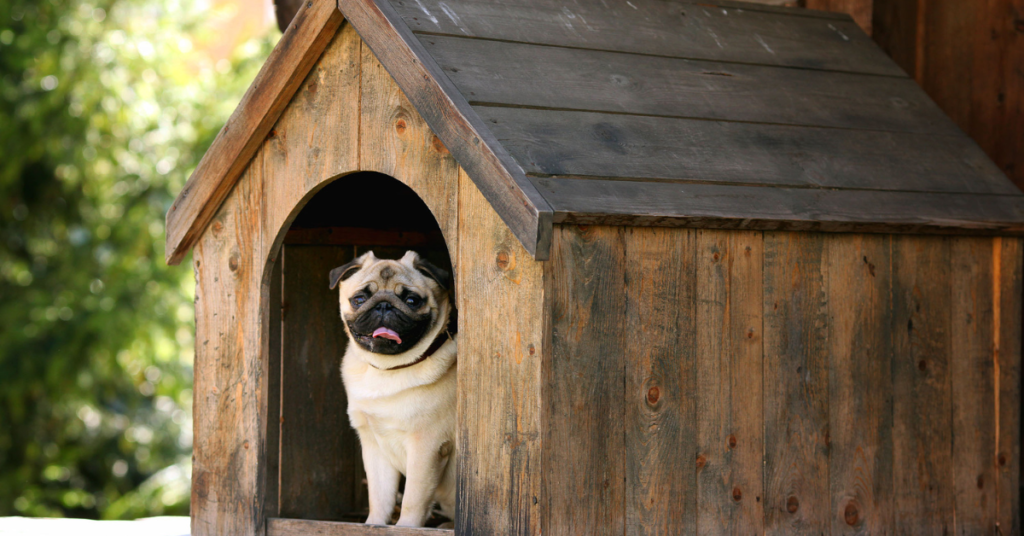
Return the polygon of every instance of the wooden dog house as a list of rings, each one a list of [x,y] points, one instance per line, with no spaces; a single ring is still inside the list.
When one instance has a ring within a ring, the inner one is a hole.
[[[194,535],[413,534],[439,529],[374,528],[356,524],[366,501],[356,438],[347,425],[338,365],[346,341],[326,273],[361,251],[421,250],[454,268],[459,315],[458,534],[1020,534],[1019,479],[1023,196],[977,148],[847,16],[721,1],[311,0],[302,9],[167,215],[167,259],[176,264],[192,249],[197,288],[192,514]]]

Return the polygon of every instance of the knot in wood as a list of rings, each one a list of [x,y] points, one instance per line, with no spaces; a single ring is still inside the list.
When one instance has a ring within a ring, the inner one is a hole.
[[[434,151],[440,154],[445,155],[450,154],[446,147],[436,135],[432,136],[431,146]]]
[[[507,271],[510,267],[511,263],[511,257],[509,252],[502,250],[497,253],[496,258],[496,265],[499,269],[503,271]]]
[[[847,524],[851,526],[855,525],[859,519],[859,509],[857,504],[854,500],[847,503],[844,512],[844,519]]]
[[[1007,461],[1006,455],[1004,453],[1000,453],[997,458],[999,467],[1000,466],[1005,466]]]
[[[741,501],[742,497],[742,492],[740,488],[738,487],[734,487],[732,491],[732,496],[734,500],[738,502]]]
[[[925,360],[920,360],[918,364],[918,369],[922,372],[926,372],[927,370],[927,361]]]
[[[728,445],[730,449],[734,449],[737,445],[737,440],[735,436],[736,435],[730,435],[728,438]]]
[[[229,270],[233,272],[237,271],[239,264],[239,259],[236,254],[232,254],[229,258],[228,263]]]
[[[720,253],[718,252],[714,252],[712,256],[713,261],[715,262],[719,261],[720,257]]]
[[[400,135],[404,134],[407,128],[407,122],[403,119],[398,119],[395,124],[395,128],[396,132]]]
[[[706,457],[702,454],[698,454],[696,460],[696,465],[698,469],[702,468],[706,465],[707,461]]]
[[[795,514],[799,508],[799,501],[796,496],[791,496],[787,499],[786,506],[787,511],[791,514]]]
[[[656,404],[660,398],[660,389],[656,386],[652,386],[648,391],[646,397],[648,404],[652,406]]]

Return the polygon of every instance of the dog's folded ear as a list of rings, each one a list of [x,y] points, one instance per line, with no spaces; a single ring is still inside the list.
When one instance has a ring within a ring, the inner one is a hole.
[[[337,286],[339,282],[347,279],[361,269],[364,257],[362,256],[346,264],[336,268],[332,269],[329,275],[330,287],[332,290]]]
[[[428,261],[416,256],[413,264],[416,270],[420,272],[427,277],[435,281],[445,290],[449,289],[451,281],[449,272],[436,266]]]

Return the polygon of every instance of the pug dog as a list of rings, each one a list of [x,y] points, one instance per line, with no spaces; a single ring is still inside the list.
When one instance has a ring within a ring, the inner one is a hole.
[[[340,368],[348,399],[348,416],[360,439],[369,493],[369,524],[387,524],[394,509],[401,474],[407,477],[397,526],[423,527],[436,503],[440,514],[454,518],[455,490],[456,337],[449,323],[453,310],[448,272],[429,263],[411,250],[399,260],[377,259],[371,251],[330,272],[330,289],[340,285],[339,305],[349,342]]]

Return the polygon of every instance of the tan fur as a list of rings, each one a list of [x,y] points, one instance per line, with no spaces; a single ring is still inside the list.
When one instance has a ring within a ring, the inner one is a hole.
[[[422,526],[429,516],[432,504],[436,502],[442,515],[454,517],[455,483],[456,340],[449,340],[429,358],[415,365],[395,370],[381,370],[415,362],[447,326],[451,308],[448,292],[415,269],[416,254],[410,251],[399,261],[377,259],[371,252],[362,257],[361,269],[341,284],[339,302],[343,319],[350,319],[355,312],[349,302],[350,297],[369,284],[375,293],[382,287],[399,293],[404,286],[427,298],[433,317],[433,323],[418,343],[409,351],[395,355],[381,355],[366,351],[351,339],[342,363],[341,372],[348,399],[348,416],[360,438],[369,489],[370,513],[366,523],[386,524],[395,505],[400,472],[406,476],[401,515],[397,524],[403,526]]]

